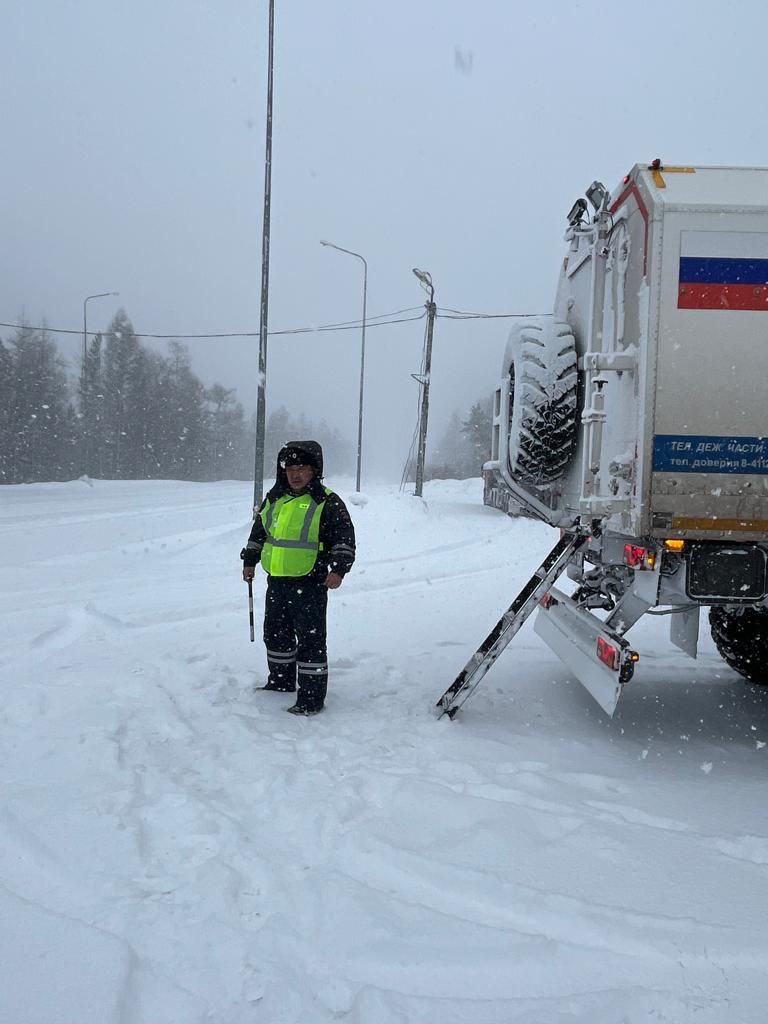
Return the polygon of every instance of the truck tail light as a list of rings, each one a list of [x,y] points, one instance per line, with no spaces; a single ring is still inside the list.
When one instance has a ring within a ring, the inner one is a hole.
[[[647,548],[630,544],[624,545],[624,561],[627,566],[640,570],[653,570],[656,560],[656,554]]]
[[[613,670],[618,670],[620,665],[620,657],[618,649],[602,637],[598,635],[597,642],[597,655],[599,660]]]
[[[539,604],[543,609],[548,610],[552,605],[556,603],[555,600],[550,592],[545,592],[539,600]]]

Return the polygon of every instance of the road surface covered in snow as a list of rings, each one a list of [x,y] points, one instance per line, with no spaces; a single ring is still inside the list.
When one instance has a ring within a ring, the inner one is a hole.
[[[599,1024],[764,1022],[768,998],[768,828],[766,821],[768,695],[745,684],[721,663],[706,632],[700,659],[692,663],[668,643],[666,619],[643,621],[630,635],[643,658],[611,721],[526,625],[454,721],[436,720],[433,705],[555,540],[554,531],[483,508],[479,481],[431,483],[423,501],[381,485],[350,506],[358,531],[359,563],[330,601],[330,687],[326,713],[313,720],[285,715],[290,695],[253,693],[265,676],[263,645],[248,643],[246,588],[240,579],[238,553],[248,534],[249,484],[82,482],[2,488],[0,495],[0,604],[4,634],[0,654],[0,1020],[5,1024],[319,1024]],[[256,577],[257,616],[263,603],[264,579]]]

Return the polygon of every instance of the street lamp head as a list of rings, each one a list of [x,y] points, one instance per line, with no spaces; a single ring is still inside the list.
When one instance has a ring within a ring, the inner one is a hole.
[[[332,248],[337,251],[353,256],[361,260],[364,265],[366,276],[367,274],[367,262],[361,254],[345,248],[326,240],[320,240],[321,245]]]
[[[430,303],[434,302],[434,288],[430,274],[417,268],[413,268],[413,272],[421,284],[428,293]]]

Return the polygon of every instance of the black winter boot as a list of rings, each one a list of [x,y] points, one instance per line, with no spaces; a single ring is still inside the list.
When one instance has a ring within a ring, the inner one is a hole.
[[[298,703],[286,709],[290,713],[299,716],[312,716],[320,713],[324,710],[324,706],[322,705],[315,707],[309,707],[303,706]]]

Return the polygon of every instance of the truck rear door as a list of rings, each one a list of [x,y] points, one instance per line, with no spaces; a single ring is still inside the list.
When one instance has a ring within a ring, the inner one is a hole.
[[[652,399],[650,510],[652,531],[655,535],[699,538],[762,539],[768,534],[768,403],[765,396],[768,379],[768,209],[682,209],[665,212],[662,239],[656,373]]]

